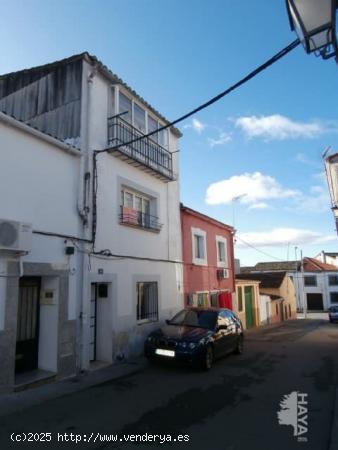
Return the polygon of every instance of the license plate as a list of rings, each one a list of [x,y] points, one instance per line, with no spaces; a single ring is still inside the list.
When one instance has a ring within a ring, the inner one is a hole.
[[[175,357],[175,351],[171,350],[160,349],[156,349],[155,352],[157,355],[171,357]]]

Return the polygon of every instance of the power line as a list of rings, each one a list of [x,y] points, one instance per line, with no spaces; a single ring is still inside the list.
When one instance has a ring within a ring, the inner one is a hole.
[[[248,74],[237,82],[225,90],[199,106],[175,120],[147,134],[142,135],[127,142],[121,144],[117,146],[102,150],[97,151],[97,153],[108,152],[119,148],[121,145],[126,146],[130,145],[143,139],[145,139],[161,131],[171,127],[197,113],[218,101],[236,89],[250,80],[270,66],[285,56],[299,45],[300,41],[297,39],[291,43]]]
[[[258,252],[262,253],[263,254],[278,261],[282,262],[285,261],[281,259],[274,256],[259,249],[251,244],[250,244],[237,236],[236,235],[236,239],[240,240],[242,242],[249,247],[250,247]]]

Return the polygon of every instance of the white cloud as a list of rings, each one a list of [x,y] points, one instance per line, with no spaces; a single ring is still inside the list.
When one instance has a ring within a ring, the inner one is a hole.
[[[206,128],[206,124],[195,118],[193,118],[190,124],[187,124],[182,128],[186,129],[191,128],[199,134],[201,134],[204,130]]]
[[[267,203],[263,202],[257,202],[259,203],[255,203],[248,207],[250,208],[247,209],[265,209],[269,208],[269,205]]]
[[[208,141],[211,147],[212,147],[225,144],[232,140],[232,138],[230,134],[226,132],[220,132],[218,138],[208,138]]]
[[[300,192],[282,188],[275,178],[263,174],[259,172],[254,173],[245,173],[241,175],[233,176],[227,179],[209,185],[206,194],[206,202],[213,205],[230,203],[235,197],[242,196],[238,201],[252,206],[260,204],[261,209],[265,199],[266,200],[270,199],[289,198],[296,197]]]
[[[297,199],[296,205],[298,210],[306,212],[319,213],[324,212],[328,212],[331,206],[329,194],[328,189],[324,186],[316,185],[311,187],[308,194],[304,194],[300,195]]]
[[[252,232],[242,233],[238,235],[238,240],[236,244],[239,247],[246,247],[246,244],[254,245],[256,247],[268,247],[283,246],[288,244],[292,245],[319,244],[337,240],[337,235],[325,235],[321,233],[305,229],[289,228],[277,228],[269,231],[259,232]]]
[[[296,138],[313,138],[322,134],[327,130],[320,122],[316,121],[306,123],[294,121],[284,116],[277,114],[267,116],[253,116],[241,117],[234,120],[235,126],[241,129],[249,138],[260,137],[267,139],[275,139],[280,140]]]

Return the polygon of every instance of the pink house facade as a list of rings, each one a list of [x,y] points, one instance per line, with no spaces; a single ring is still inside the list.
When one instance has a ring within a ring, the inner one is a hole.
[[[183,205],[181,205],[181,219],[184,272],[184,300],[185,306],[212,306],[226,307],[233,310],[235,294],[235,282],[233,236],[234,229],[230,226],[220,222]]]

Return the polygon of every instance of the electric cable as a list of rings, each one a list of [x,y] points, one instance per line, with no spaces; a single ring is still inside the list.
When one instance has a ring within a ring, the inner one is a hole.
[[[171,122],[153,131],[116,146],[102,150],[97,151],[97,153],[105,152],[109,152],[119,148],[121,146],[127,146],[147,138],[161,131],[171,127],[184,120],[201,111],[206,108],[215,103],[236,89],[250,80],[270,66],[285,56],[299,45],[300,41],[298,38],[291,43],[248,74],[237,82],[222,92],[218,94],[199,106],[194,109]]]
[[[285,261],[272,255],[259,249],[251,244],[250,244],[242,239],[240,237],[236,236],[236,241],[237,239],[239,240],[249,247],[250,247],[258,252],[259,252],[269,257],[281,262],[283,262]]]

